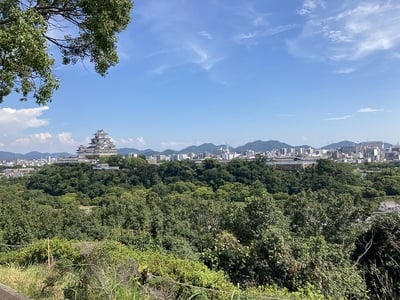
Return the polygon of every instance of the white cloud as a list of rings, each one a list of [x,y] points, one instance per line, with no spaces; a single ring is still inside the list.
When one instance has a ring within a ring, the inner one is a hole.
[[[378,109],[367,107],[365,108],[361,108],[358,110],[356,111],[359,113],[367,113],[376,112],[383,111],[383,109]]]
[[[27,146],[31,144],[32,142],[31,138],[29,137],[20,137],[15,140],[15,144],[22,146]]]
[[[49,109],[46,105],[45,107],[40,107],[23,109],[5,108],[0,109],[0,125],[3,131],[5,131],[9,133],[16,132],[29,128],[35,128],[45,126],[49,124],[48,120],[40,118],[45,111]]]
[[[44,143],[51,139],[52,137],[52,135],[50,133],[46,132],[42,133],[36,133],[31,135],[31,139],[40,143]]]
[[[345,120],[353,117],[351,116],[353,115],[346,115],[338,117],[327,118],[324,120],[329,121],[336,121]]]
[[[320,1],[305,1],[301,10],[306,20],[301,33],[297,38],[289,41],[288,45],[293,54],[317,59],[330,60],[335,62],[352,61],[358,61],[376,53],[399,49],[400,47],[400,32],[398,29],[400,26],[400,3],[396,1],[357,0],[355,1],[344,1],[330,2],[329,5],[322,5]]]
[[[76,143],[76,141],[72,138],[72,134],[69,132],[62,132],[57,135],[58,140],[61,144],[68,145],[75,145]]]
[[[143,136],[141,136],[136,139],[139,145],[142,146],[142,147],[147,145],[147,143]]]
[[[39,132],[26,135],[20,134],[3,137],[1,141],[2,147],[5,151],[10,151],[14,152],[23,153],[34,151],[47,152],[64,152],[75,153],[78,143],[72,137],[70,133],[63,132],[54,134],[47,132]],[[84,142],[80,144],[88,144]]]
[[[35,132],[28,134],[25,133],[26,130],[32,131],[38,128],[46,127],[49,123],[49,120],[42,118],[42,114],[50,108],[46,107],[36,107],[34,108],[17,109],[11,108],[4,108],[0,109],[0,124],[3,134],[0,138],[0,143],[3,149],[16,152],[31,151],[71,150],[69,149],[65,149],[65,144],[72,145],[73,141],[69,134],[69,143],[66,143],[68,139],[68,133],[62,133],[57,135],[44,131]]]
[[[38,144],[42,144],[46,143],[48,144],[52,142],[53,137],[50,133],[46,132],[41,132],[43,133],[35,133],[27,136],[23,136],[16,138],[15,143],[16,144],[22,146],[27,146],[34,147]]]

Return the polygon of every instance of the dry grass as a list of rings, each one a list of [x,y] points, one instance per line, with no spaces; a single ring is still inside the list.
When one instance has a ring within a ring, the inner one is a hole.
[[[56,287],[51,291],[51,295],[47,297],[41,293],[42,288],[44,279],[46,276],[48,271],[46,267],[42,266],[33,266],[26,268],[15,266],[0,266],[0,282],[22,294],[27,296],[33,299],[40,299],[57,300],[64,299],[61,287]]]

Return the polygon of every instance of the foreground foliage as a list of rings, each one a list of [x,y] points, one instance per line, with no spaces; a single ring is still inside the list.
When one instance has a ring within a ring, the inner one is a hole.
[[[130,20],[130,13],[133,3],[129,0],[39,0],[33,1],[1,0],[0,5],[0,102],[13,91],[20,93],[24,101],[31,92],[36,102],[43,105],[50,101],[53,91],[58,88],[59,84],[52,71],[55,59],[50,52],[50,45],[59,49],[64,64],[73,64],[80,60],[88,59],[94,64],[96,72],[104,76],[109,68],[118,62],[116,47],[117,38],[116,34],[125,29]]]
[[[276,286],[240,290],[230,283],[222,272],[211,271],[204,265],[198,262],[179,259],[173,256],[151,251],[139,251],[115,242],[90,243],[86,242],[71,242],[64,240],[57,239],[50,241],[38,241],[21,250],[12,252],[1,259],[14,267],[0,268],[0,280],[36,299],[207,299],[255,299],[271,296],[289,299],[323,299],[322,295],[317,292],[310,286],[293,293]],[[14,275],[14,280],[5,279],[2,271],[11,271]],[[16,275],[23,279],[29,276],[24,289],[20,287],[22,283],[15,279]],[[48,259],[51,255],[52,262],[48,265]]]

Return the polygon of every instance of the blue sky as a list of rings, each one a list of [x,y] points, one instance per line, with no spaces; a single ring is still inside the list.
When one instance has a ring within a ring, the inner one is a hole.
[[[80,144],[86,145],[96,130],[103,129],[110,134],[118,147],[151,148],[155,150],[178,149],[207,142],[237,146],[256,140],[278,140],[294,145],[307,144],[316,147],[347,139],[352,141],[381,140],[395,144],[400,141],[400,1],[354,0],[307,0],[303,1],[283,0],[231,0],[136,0],[132,14],[132,21],[127,30],[120,35],[118,46],[120,64],[111,69],[105,79],[96,74],[88,61],[72,66],[63,66],[57,61],[54,71],[61,80],[61,86],[48,106],[42,108],[31,101],[20,103],[17,95],[9,96],[0,106],[0,150],[25,153],[33,150],[54,152],[65,151],[73,153]]]

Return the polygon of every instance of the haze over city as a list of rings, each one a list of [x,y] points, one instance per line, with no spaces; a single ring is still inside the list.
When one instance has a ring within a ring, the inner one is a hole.
[[[86,144],[96,130],[103,129],[111,135],[117,147],[151,148],[157,150],[182,148],[207,142],[237,146],[256,140],[277,140],[294,145],[307,144],[316,147],[343,140],[355,141],[380,140],[394,144],[399,142],[400,84],[400,3],[396,1],[374,1],[370,0],[340,1],[307,0],[303,1],[220,1],[216,0],[196,1],[171,0],[167,1],[136,1],[129,28],[120,35],[119,48],[120,63],[104,78],[95,73],[90,62],[79,62],[74,66],[63,66],[58,60],[55,71],[61,82],[61,86],[48,106],[37,106],[34,101],[20,102],[18,95],[10,95],[0,106],[0,151],[27,152],[34,150],[51,152],[64,151],[74,153],[80,144]]]

